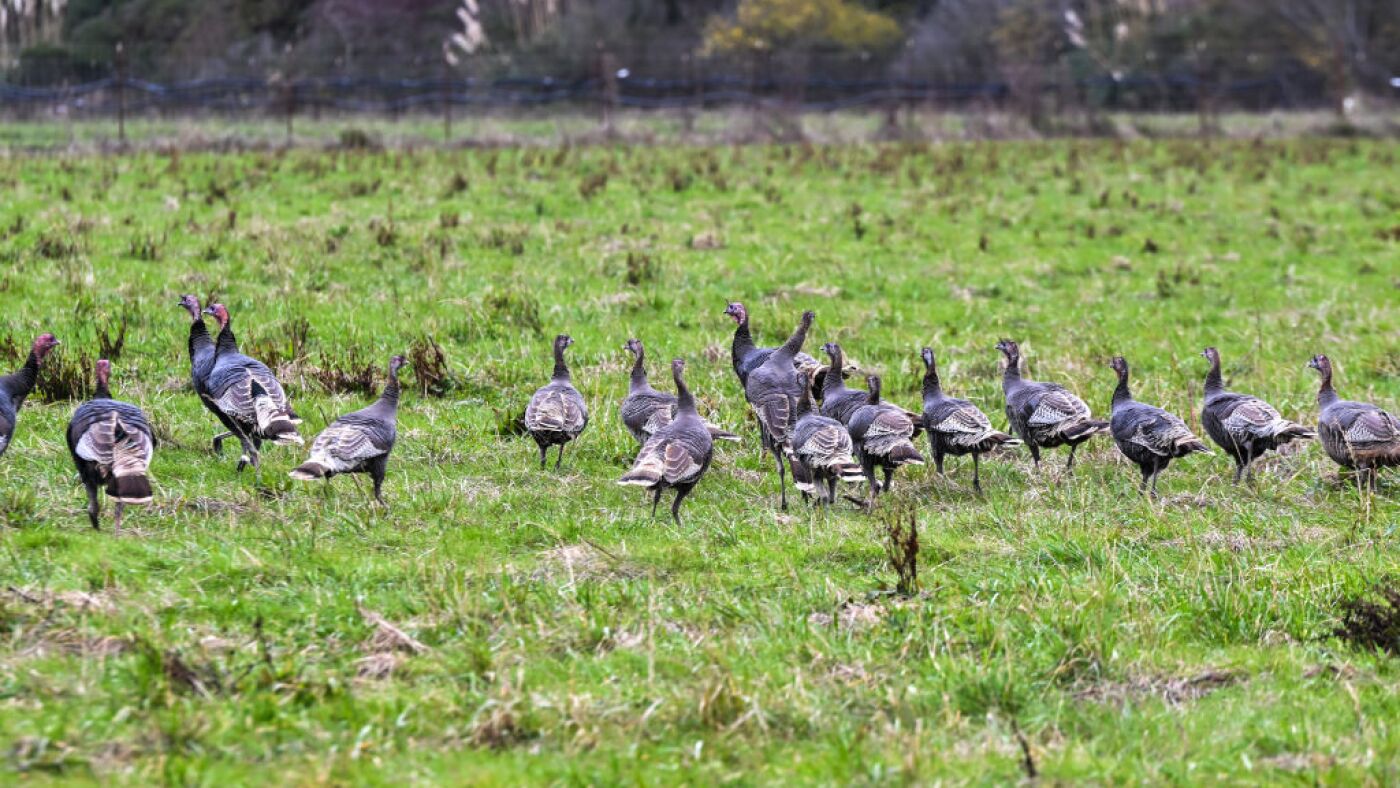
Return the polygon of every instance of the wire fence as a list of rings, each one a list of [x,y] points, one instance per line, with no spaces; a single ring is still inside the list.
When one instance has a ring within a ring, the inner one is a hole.
[[[942,106],[1001,106],[1025,96],[1027,88],[1004,82],[950,83],[902,79],[839,79],[814,76],[803,80],[717,76],[694,79],[655,79],[633,76],[624,71],[602,78],[562,80],[549,77],[411,79],[344,77],[285,80],[252,77],[207,79],[162,84],[124,76],[113,76],[79,84],[36,87],[0,83],[0,111],[10,118],[81,117],[112,117],[120,115],[241,114],[277,116],[326,112],[381,115],[564,105],[643,109],[696,109],[775,102],[808,112],[919,104]],[[1067,82],[1045,82],[1030,89],[1036,97],[1049,97],[1063,104],[1092,104],[1107,109],[1194,111],[1203,103],[1251,110],[1316,108],[1327,103],[1324,87],[1308,74],[1279,74],[1264,78],[1215,81],[1184,73],[1122,78],[1099,77]]]

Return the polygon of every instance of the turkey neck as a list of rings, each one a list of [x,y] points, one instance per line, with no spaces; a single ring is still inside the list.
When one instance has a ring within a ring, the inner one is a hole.
[[[790,363],[794,355],[800,351],[804,343],[811,324],[808,320],[804,320],[793,334],[773,355],[783,357]]]
[[[236,339],[231,328],[231,319],[222,325],[216,341],[216,352],[219,354],[237,354],[239,351]]]
[[[846,388],[842,377],[842,371],[844,367],[844,354],[840,350],[830,356],[831,360],[824,378],[822,387],[824,398],[828,397]]]
[[[1112,400],[1112,406],[1116,406],[1132,399],[1128,381],[1129,373],[1126,365],[1123,370],[1118,373],[1118,382],[1113,393]]]
[[[630,378],[630,387],[633,392],[648,387],[648,380],[644,365],[644,350],[639,348],[636,355]]]
[[[943,396],[936,366],[936,359],[927,366],[925,375],[923,379],[922,390],[923,398],[926,402],[939,399]]]
[[[110,391],[108,379],[104,376],[98,376],[96,386],[93,395],[93,399],[112,399]]]
[[[197,359],[214,350],[214,344],[202,319],[195,319],[191,324],[188,342],[189,354],[193,364]]]
[[[744,358],[755,349],[750,331],[748,314],[746,313],[736,326],[732,342],[732,357],[736,362]]]
[[[678,370],[673,372],[674,382],[677,390],[678,400],[678,412],[683,414],[692,415],[697,414],[694,398],[684,381],[682,373]],[[641,357],[639,353],[639,367]]]
[[[397,370],[390,369],[389,379],[380,396],[379,402],[392,410],[396,410],[400,394],[400,385]]]
[[[570,373],[564,358],[564,348],[557,344],[554,349],[554,362],[553,379],[559,381],[570,381]]]
[[[1317,399],[1320,408],[1325,408],[1338,401],[1339,398],[1333,387],[1332,380],[1332,370],[1329,361],[1321,371],[1321,381]]]
[[[1018,386],[1023,382],[1019,368],[1020,358],[1018,354],[1007,357],[1007,365],[1003,374],[1003,380],[1004,390],[1009,390]]]
[[[37,380],[41,361],[37,354],[31,350],[25,365],[11,375],[0,380],[8,390],[13,404],[17,410],[32,390]]]
[[[1211,366],[1205,379],[1204,388],[1204,395],[1208,399],[1224,391],[1220,362],[1218,357],[1211,358]]]
[[[881,384],[877,379],[870,384],[867,400],[868,405],[878,405],[881,401]]]

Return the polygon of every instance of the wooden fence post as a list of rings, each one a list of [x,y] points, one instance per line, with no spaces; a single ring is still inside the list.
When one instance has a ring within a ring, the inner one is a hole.
[[[117,90],[119,143],[123,148],[126,144],[125,124],[126,104],[125,100],[126,66],[126,59],[124,49],[124,42],[119,41],[116,45],[115,56],[115,61],[117,80]]]
[[[451,104],[452,94],[452,69],[444,63],[441,95],[444,129],[444,143],[449,144],[452,137],[452,108]]]

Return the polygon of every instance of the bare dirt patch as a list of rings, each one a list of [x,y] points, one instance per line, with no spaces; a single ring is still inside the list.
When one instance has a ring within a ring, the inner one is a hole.
[[[1141,676],[1122,681],[1106,681],[1084,684],[1073,691],[1073,696],[1078,700],[1116,705],[1144,699],[1159,699],[1171,706],[1179,706],[1225,688],[1244,682],[1248,677],[1242,672],[1227,670],[1209,670],[1192,676],[1184,677],[1156,676]]]
[[[624,578],[637,577],[640,573],[637,568],[629,564],[621,557],[591,543],[559,546],[545,551],[540,555],[541,563],[531,575],[531,579],[572,584],[582,580]]]
[[[1374,585],[1368,593],[1340,600],[1338,606],[1342,613],[1341,623],[1333,630],[1332,635],[1359,649],[1381,651],[1393,655],[1400,655],[1400,589],[1388,582]]]
[[[6,589],[13,597],[29,604],[51,609],[61,606],[80,613],[90,612],[108,614],[115,612],[117,608],[113,600],[113,593],[109,591],[93,593],[76,590],[57,591],[26,589],[11,586]]]
[[[842,604],[835,615],[827,612],[815,612],[809,615],[807,620],[810,625],[820,627],[830,626],[834,623],[844,630],[860,630],[872,627],[883,621],[884,609],[877,605],[848,601]]]

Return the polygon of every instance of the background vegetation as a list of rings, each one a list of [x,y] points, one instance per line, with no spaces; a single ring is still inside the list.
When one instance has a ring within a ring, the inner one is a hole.
[[[578,782],[1009,781],[1033,770],[1053,780],[1393,782],[1399,755],[1395,611],[1381,593],[1395,575],[1396,486],[1362,499],[1315,446],[1264,461],[1256,485],[1230,487],[1227,457],[1197,457],[1172,465],[1157,504],[1135,496],[1136,473],[1104,438],[1088,444],[1073,478],[1012,453],[983,464],[984,499],[971,494],[968,463],[953,461],[948,479],[915,468],[879,512],[776,510],[776,485],[729,367],[727,300],[748,302],[760,342],[777,343],[805,307],[818,311],[813,344],[838,339],[863,368],[883,372],[888,397],[917,408],[920,345],[938,349],[947,386],[1003,422],[995,340],[1020,338],[1033,376],[1067,383],[1102,413],[1113,388],[1110,354],[1132,361],[1137,395],[1197,421],[1205,344],[1219,345],[1233,386],[1265,396],[1291,418],[1314,420],[1312,353],[1332,354],[1342,394],[1395,407],[1400,398],[1395,298],[1400,278],[1394,143],[1304,140],[1278,143],[1072,143],[517,150],[412,153],[316,152],[0,159],[0,368],[17,365],[34,334],[50,329],[63,340],[0,465],[0,749],[9,774],[132,782],[551,780]],[[189,391],[181,292],[228,303],[244,347],[277,368],[305,418],[307,435],[373,396],[390,353],[408,351],[413,365],[382,513],[354,479],[293,486],[294,451],[268,451],[262,488],[207,447],[216,425]],[[649,517],[641,495],[614,485],[636,449],[617,421],[632,335],[646,341],[656,382],[667,359],[683,355],[706,413],[748,439],[721,450],[680,526]],[[113,359],[115,391],[149,410],[158,436],[156,504],[129,512],[124,536],[89,530],[61,432],[100,354]],[[549,337],[572,333],[574,374],[594,417],[559,473],[538,471],[517,417],[549,370]],[[889,530],[918,527],[918,579],[899,595]]]
[[[0,67],[10,82],[54,85],[84,81],[115,73],[114,47],[123,41],[131,76],[162,82],[209,77],[443,76],[445,55],[467,76],[548,76],[564,83],[605,78],[623,68],[636,78],[688,79],[717,74],[746,78],[915,79],[950,85],[1006,84],[1020,103],[1043,102],[1047,85],[1080,85],[1056,99],[1083,105],[1130,107],[1167,91],[1175,107],[1225,100],[1214,86],[1260,81],[1280,86],[1269,105],[1328,103],[1341,110],[1346,100],[1394,98],[1393,78],[1400,73],[1400,5],[1392,0],[870,0],[416,0],[388,3],[371,0],[234,0],[4,0],[0,8]]]

